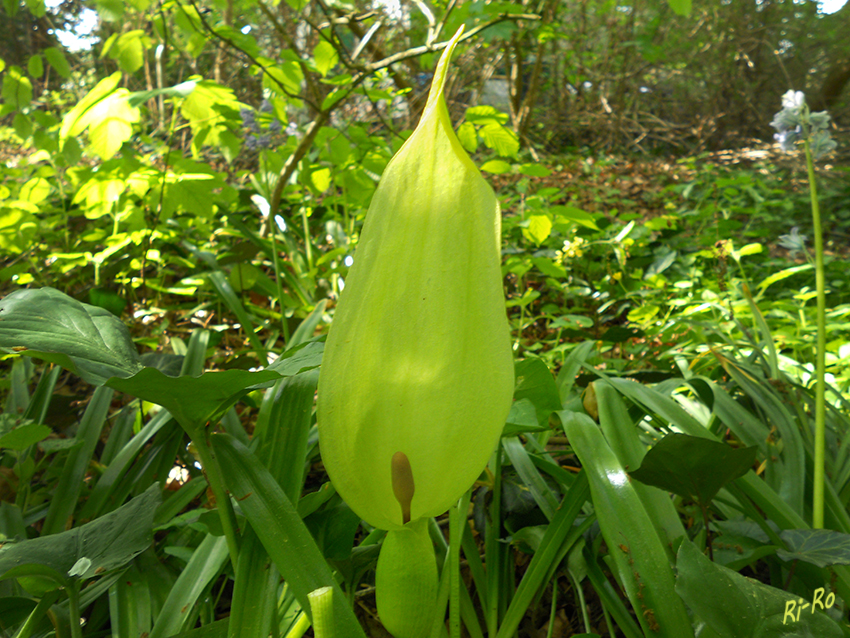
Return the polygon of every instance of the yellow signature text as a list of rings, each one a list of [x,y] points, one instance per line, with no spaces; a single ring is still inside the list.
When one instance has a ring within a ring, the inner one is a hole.
[[[786,601],[785,610],[783,617],[783,625],[787,623],[790,618],[790,622],[799,622],[801,613],[810,608],[810,613],[814,614],[817,608],[823,610],[831,608],[835,603],[835,595],[832,591],[824,597],[826,589],[822,587],[815,590],[813,598],[811,602],[805,602],[804,599]]]

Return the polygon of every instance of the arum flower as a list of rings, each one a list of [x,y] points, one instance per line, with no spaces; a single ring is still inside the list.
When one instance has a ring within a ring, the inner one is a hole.
[[[338,493],[359,516],[374,527],[389,530],[379,562],[377,581],[379,614],[386,627],[397,637],[420,636],[426,621],[412,616],[426,616],[436,592],[436,567],[427,528],[428,518],[444,513],[480,476],[498,441],[512,399],[514,376],[500,265],[500,211],[495,195],[461,146],[452,127],[443,94],[450,57],[463,29],[450,40],[437,66],[429,97],[419,125],[387,166],[369,208],[346,285],[340,297],[326,345],[320,378],[317,410],[321,458]]]

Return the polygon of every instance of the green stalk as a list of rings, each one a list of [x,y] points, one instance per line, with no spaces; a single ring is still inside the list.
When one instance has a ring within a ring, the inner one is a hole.
[[[216,500],[216,505],[226,540],[231,561],[234,567],[238,565],[239,545],[238,527],[230,497],[223,484],[223,476],[217,459],[204,434],[202,427],[196,427],[194,423],[182,422],[182,426],[194,444],[197,457],[201,464],[204,475]]]
[[[450,638],[460,638],[461,634],[460,627],[460,553],[461,543],[469,507],[471,492],[467,491],[461,498],[455,506],[450,509],[450,540],[448,561],[450,586],[449,623],[449,632]]]
[[[322,587],[313,591],[308,594],[312,612],[313,620],[314,636],[317,638],[335,638],[336,635],[334,623],[333,604],[333,588],[329,587]]]
[[[815,263],[817,306],[816,386],[815,409],[815,432],[813,498],[813,529],[823,528],[824,522],[825,442],[825,400],[826,300],[824,266],[824,252],[821,222],[813,160],[808,138],[806,136],[804,143],[811,201],[815,250]]]
[[[80,600],[79,581],[75,578],[71,578],[66,589],[69,601],[69,619],[71,638],[82,638],[80,606]]]

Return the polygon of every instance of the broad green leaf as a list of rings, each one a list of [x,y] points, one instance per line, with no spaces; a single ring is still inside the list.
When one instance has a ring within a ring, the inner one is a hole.
[[[668,3],[675,13],[679,15],[685,16],[690,15],[692,6],[691,0],[668,0]]]
[[[465,113],[465,120],[470,123],[479,125],[492,124],[506,124],[509,118],[507,114],[499,111],[492,106],[484,105],[479,105],[467,109]]]
[[[804,601],[798,596],[747,578],[729,569],[711,562],[691,541],[684,539],[678,551],[676,591],[701,620],[724,638],[775,638],[795,636],[817,638],[839,638],[844,635],[839,626],[823,612],[826,591],[815,592],[812,599]],[[820,605],[811,605],[812,600],[820,600]]]
[[[847,534],[825,529],[797,529],[781,531],[780,537],[785,541],[790,551],[781,549],[777,550],[777,555],[785,561],[800,560],[822,567],[834,565],[850,565],[850,534]]]
[[[549,208],[550,212],[562,218],[576,223],[582,226],[596,230],[599,230],[593,215],[585,211],[574,206],[566,205],[556,205]]]
[[[78,374],[89,383],[102,386],[110,377],[129,377],[143,369],[127,327],[108,311],[82,303],[52,288],[30,289],[17,290],[0,300],[0,347],[10,349],[55,362]]]
[[[33,610],[37,603],[34,599],[17,596],[10,596],[8,597],[0,598],[0,616],[3,620],[0,623],[0,629],[5,629],[14,627],[25,621],[27,617]]]
[[[303,72],[297,62],[291,61],[286,61],[274,64],[269,60],[270,64],[263,66],[262,77],[262,81],[263,87],[268,89],[279,95],[291,97],[300,93],[302,83],[304,79]]]
[[[24,75],[20,67],[13,65],[8,68],[5,73],[3,78],[2,97],[6,103],[17,110],[19,110],[29,105],[32,99],[32,85],[30,80]]]
[[[527,228],[523,228],[523,235],[532,241],[538,246],[544,242],[550,236],[552,228],[552,222],[548,216],[543,213],[538,215],[530,215],[528,219],[528,224]]]
[[[511,171],[511,165],[508,163],[501,160],[491,160],[484,163],[480,168],[481,171],[497,174],[503,174]]]
[[[0,449],[24,450],[34,444],[48,437],[53,431],[47,426],[36,424],[25,424],[5,433],[0,436]]]
[[[330,70],[338,63],[339,58],[336,49],[327,40],[320,40],[314,49],[313,55],[316,67],[323,77],[327,75]]]
[[[520,174],[533,177],[548,177],[552,172],[546,167],[540,164],[534,163],[526,163],[520,165],[518,171],[519,169]]]
[[[7,206],[0,207],[0,249],[11,254],[19,254],[30,248],[38,227],[37,220],[34,213],[38,212],[37,208],[28,202],[22,201],[16,201]]]
[[[70,76],[71,72],[69,63],[60,49],[56,47],[48,47],[43,52],[49,63],[61,77],[66,78]]]
[[[126,6],[125,0],[94,0],[98,8],[98,15],[101,20],[108,22],[117,22],[123,17]]]
[[[64,116],[60,130],[60,146],[68,137],[77,137],[86,129],[92,118],[90,110],[114,91],[120,82],[123,74],[119,71],[102,80],[76,105]]]
[[[182,424],[202,424],[219,416],[248,392],[251,387],[273,381],[280,377],[277,373],[267,370],[253,372],[235,369],[216,372],[207,372],[198,377],[186,376],[170,377],[154,368],[144,368],[132,377],[112,378],[107,383],[109,387],[164,407]]]
[[[125,142],[133,136],[133,123],[140,121],[140,109],[130,106],[127,100],[129,93],[126,89],[121,88],[116,90],[92,107],[86,115],[91,117],[88,122],[89,126],[89,145],[92,151],[102,159],[107,160],[114,156]]]
[[[42,77],[44,70],[43,61],[41,55],[35,54],[30,57],[28,61],[27,67],[29,75],[34,78],[38,78]]]
[[[189,78],[196,83],[194,88],[181,102],[181,114],[189,121],[193,134],[198,138],[198,144],[215,146],[219,144],[221,131],[226,130],[224,111],[230,109],[235,113],[239,111],[240,106],[234,95],[232,90],[211,81]]]
[[[37,18],[41,18],[45,16],[46,12],[45,0],[25,0],[25,4],[26,4],[31,14]]]
[[[324,192],[327,191],[331,183],[331,172],[329,168],[321,168],[310,172],[310,178],[311,182],[316,189],[320,192]]]
[[[547,366],[541,359],[529,358],[516,362],[515,368],[516,387],[514,393],[514,400],[519,401],[523,399],[529,400],[534,406],[537,412],[537,419],[540,424],[547,423],[551,413],[560,410],[562,406],[559,393],[555,379]]]
[[[519,150],[519,141],[515,133],[511,130],[497,123],[486,124],[479,129],[479,133],[486,146],[497,152],[497,154],[503,157],[515,157]]]
[[[51,184],[44,178],[38,176],[27,181],[21,188],[19,197],[33,204],[37,204],[45,200],[48,196],[51,190]]]
[[[130,73],[137,71],[144,64],[144,53],[153,43],[143,30],[133,30],[119,35],[115,34],[109,38],[105,44],[100,57],[107,55],[112,59],[116,60],[123,71]]]
[[[77,565],[78,577],[87,579],[122,566],[151,545],[153,522],[156,509],[161,501],[161,487],[155,483],[142,494],[116,510],[91,522],[64,532],[19,542],[9,542],[0,547],[0,578],[8,578],[10,570],[17,568],[14,574],[20,576],[32,566],[45,567],[65,576]]]
[[[756,456],[757,447],[733,448],[725,444],[704,438],[675,433],[665,436],[646,453],[640,468],[629,472],[630,476],[646,484],[655,486],[706,506],[724,485],[746,474],[753,466]]]

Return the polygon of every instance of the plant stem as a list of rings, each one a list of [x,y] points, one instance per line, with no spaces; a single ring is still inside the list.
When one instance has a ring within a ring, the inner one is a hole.
[[[76,578],[71,578],[66,590],[69,600],[69,619],[71,638],[82,638],[80,609],[79,602],[79,584]]]
[[[817,309],[816,381],[815,392],[815,432],[813,498],[813,528],[818,529],[823,528],[824,522],[825,442],[825,370],[826,328],[825,324],[826,302],[824,267],[824,253],[822,231],[816,181],[811,150],[808,139],[804,143],[810,191],[815,249],[815,262]]]
[[[334,638],[336,634],[333,617],[333,589],[330,587],[323,587],[313,591],[308,594],[312,611],[314,634],[315,638]]]
[[[181,424],[194,443],[197,456],[201,464],[204,475],[215,498],[220,519],[226,539],[231,560],[233,565],[237,565],[239,551],[238,528],[230,498],[224,486],[220,466],[204,434],[203,426],[197,426],[193,423],[182,422]]]

